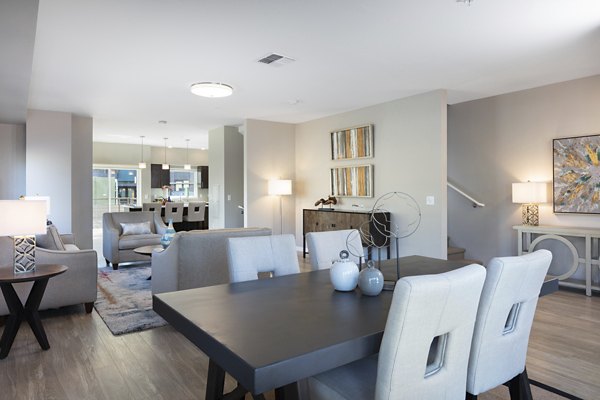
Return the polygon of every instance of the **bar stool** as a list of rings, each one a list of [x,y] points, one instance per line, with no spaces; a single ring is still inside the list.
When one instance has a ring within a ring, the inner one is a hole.
[[[142,206],[142,211],[151,211],[159,214],[160,216],[161,210],[161,203],[154,202],[152,203],[143,203]]]
[[[206,202],[190,202],[188,205],[188,210],[187,215],[183,215],[183,222],[194,222],[197,229],[201,229],[202,222],[204,222],[205,211],[206,207]]]
[[[171,219],[173,223],[178,223],[183,221],[183,213],[184,205],[183,203],[179,203],[167,202],[165,205],[165,211],[164,220],[167,224],[170,219]]]

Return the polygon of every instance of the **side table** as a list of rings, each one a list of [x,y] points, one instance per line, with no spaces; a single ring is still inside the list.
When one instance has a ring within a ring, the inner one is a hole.
[[[42,299],[48,282],[50,278],[63,273],[69,268],[63,265],[47,264],[38,264],[34,272],[18,274],[14,274],[12,266],[0,268],[0,286],[10,313],[5,326],[0,342],[0,359],[6,358],[11,348],[22,321],[26,319],[30,326],[38,342],[43,350],[48,350],[50,346],[39,316],[38,309]],[[22,282],[34,282],[25,304],[22,304],[13,286],[13,284]]]

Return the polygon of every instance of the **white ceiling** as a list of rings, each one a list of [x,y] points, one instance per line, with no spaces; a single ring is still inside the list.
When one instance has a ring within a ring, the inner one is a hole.
[[[197,0],[40,0],[29,94],[29,108],[73,112],[93,116],[95,141],[139,143],[139,135],[147,135],[146,143],[162,145],[165,136],[174,147],[185,147],[185,138],[191,138],[190,147],[206,147],[208,130],[222,125],[239,125],[247,118],[296,123],[441,88],[447,89],[450,104],[600,73],[600,0],[475,0],[470,7],[451,0],[404,1],[322,0],[203,1]],[[234,87],[233,97],[220,99],[204,99],[190,94],[188,86],[197,81],[222,81]],[[298,60],[290,65],[276,67],[259,64],[256,60],[274,51]],[[158,125],[157,120],[168,120],[168,125]]]

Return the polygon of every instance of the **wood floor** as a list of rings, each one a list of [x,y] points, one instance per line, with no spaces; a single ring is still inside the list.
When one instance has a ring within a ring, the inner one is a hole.
[[[116,337],[112,335],[96,312],[85,314],[82,306],[46,312],[41,316],[52,348],[48,351],[41,351],[28,325],[22,326],[8,358],[0,362],[0,399],[116,399],[203,399],[208,361],[205,355],[169,326]],[[540,300],[532,334],[528,358],[528,369],[530,378],[546,383],[584,399],[600,399],[600,296],[589,298],[579,293],[561,291]],[[478,397],[483,400],[509,399],[506,388],[502,387]],[[226,384],[231,390],[235,383],[229,379]],[[556,395],[543,398],[560,399]]]

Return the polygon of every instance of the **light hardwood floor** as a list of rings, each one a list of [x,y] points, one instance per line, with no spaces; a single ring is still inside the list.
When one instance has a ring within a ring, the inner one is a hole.
[[[169,326],[121,336],[113,336],[95,311],[91,315],[85,314],[82,306],[42,313],[42,318],[52,348],[42,352],[28,326],[22,326],[8,358],[0,362],[0,399],[115,399],[203,399],[208,361],[205,355]],[[528,369],[530,377],[585,399],[600,399],[600,297],[588,298],[579,293],[561,292],[540,299],[531,339],[528,360]],[[480,396],[481,400],[509,399],[506,388],[502,387]],[[234,386],[234,381],[228,380],[226,384],[231,390]],[[543,399],[560,399],[552,395]],[[267,398],[273,398],[272,392]]]

